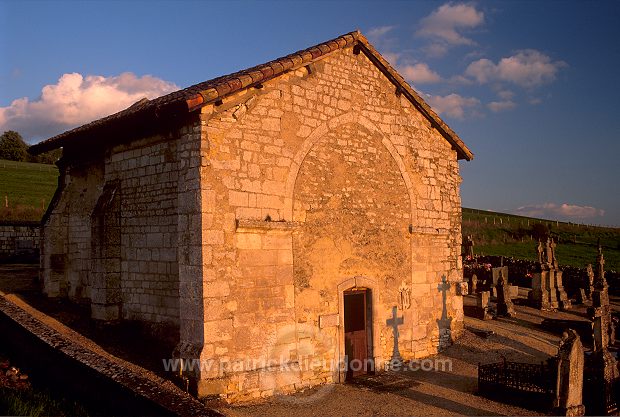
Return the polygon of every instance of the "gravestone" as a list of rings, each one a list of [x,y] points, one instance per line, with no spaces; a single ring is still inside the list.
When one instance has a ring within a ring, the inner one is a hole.
[[[605,318],[605,314],[603,308],[597,307],[594,312],[594,351],[592,355],[592,371],[594,375],[593,382],[595,386],[591,387],[591,395],[594,397],[590,399],[595,406],[601,408],[597,410],[589,410],[589,412],[602,415],[612,413],[617,411],[617,405],[614,398],[614,390],[619,382],[620,374],[617,361],[608,349],[609,339],[607,324]]]
[[[511,300],[512,299],[514,299],[518,298],[519,292],[519,286],[515,285],[508,285],[509,292]]]
[[[579,288],[577,293],[576,294],[576,301],[575,299],[576,304],[584,304],[587,300],[588,298],[586,294],[586,290],[583,288]]]
[[[553,239],[547,239],[545,245],[539,241],[536,248],[538,260],[536,270],[533,274],[532,285],[532,289],[528,295],[528,299],[533,307],[543,310],[550,310],[559,308],[565,310],[572,308],[571,302],[563,286],[562,277],[563,273],[559,268],[559,266],[555,251],[557,244]]]
[[[606,337],[607,343],[614,343],[615,339],[615,330],[612,319],[608,291],[608,285],[605,276],[604,266],[605,262],[601,247],[599,242],[597,260],[594,279],[594,290],[592,294],[592,306],[588,310],[588,314],[592,320],[599,316],[601,317],[601,324],[606,331],[607,335]]]
[[[475,294],[477,291],[477,287],[478,279],[476,274],[473,274],[470,280],[470,294]]]
[[[605,276],[604,266],[605,260],[599,240],[597,260],[595,268],[592,297],[592,307],[588,308],[588,313],[593,321],[594,349],[592,356],[593,373],[595,377],[593,381],[594,385],[591,389],[590,399],[594,407],[600,409],[588,410],[594,413],[603,414],[614,414],[618,409],[617,396],[614,392],[617,388],[620,371],[616,360],[607,347],[615,341],[615,331],[611,315],[611,309],[609,303],[608,286]]]
[[[558,369],[557,384],[555,406],[555,414],[569,416],[581,416],[585,415],[585,408],[583,404],[583,398],[582,394],[583,390],[584,368],[584,350],[578,334],[574,330],[570,329],[564,333],[559,345],[558,358]]]
[[[497,303],[496,307],[498,316],[502,316],[513,317],[516,315],[512,301],[510,295],[510,290],[506,280],[504,279],[502,271],[500,270],[497,285]]]
[[[552,269],[548,269],[542,273],[547,274],[548,277],[546,281],[547,286],[547,290],[549,294],[549,301],[551,309],[557,309],[559,306],[556,289],[556,271]]]
[[[562,278],[563,272],[556,267],[555,273],[556,283],[556,296],[558,301],[558,305],[561,310],[567,310],[572,308],[572,304],[563,286]]]
[[[489,311],[490,291],[482,291],[477,294],[476,305],[472,312],[472,316],[481,320],[487,320],[491,319],[491,314],[490,316]]]
[[[506,283],[508,283],[508,266],[502,266],[500,267],[496,267],[492,268],[492,273],[493,285],[496,286],[497,284],[500,273],[502,274],[504,278]]]
[[[541,310],[551,310],[550,298],[547,281],[549,276],[548,271],[539,270],[539,271],[533,273],[532,278],[532,290],[528,294],[528,298],[530,302],[533,307]]]

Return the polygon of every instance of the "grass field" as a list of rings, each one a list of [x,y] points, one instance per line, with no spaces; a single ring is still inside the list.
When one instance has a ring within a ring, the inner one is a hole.
[[[57,184],[58,168],[54,165],[41,164],[0,160],[0,220],[40,220],[55,191]]]
[[[581,267],[590,263],[594,264],[597,256],[597,242],[599,238],[603,248],[606,261],[606,269],[620,271],[620,229],[553,221],[492,212],[474,209],[463,208],[463,235],[472,235],[475,243],[474,250],[475,254],[511,256],[517,258],[535,260],[536,256],[535,248],[537,243],[532,237],[532,227],[537,223],[545,224],[554,238],[559,242],[556,253],[560,264]]]
[[[544,223],[559,243],[557,250],[558,259],[561,264],[581,267],[595,262],[597,251],[597,241],[600,237],[605,254],[607,270],[620,270],[620,229],[592,226],[524,217],[475,209],[463,208],[463,235],[473,235],[475,244],[474,251],[478,254],[511,256],[523,259],[535,259],[536,253],[535,249],[536,241],[532,239],[532,227],[537,223]],[[50,165],[0,160],[0,220],[40,220],[56,189],[58,170],[56,166]]]

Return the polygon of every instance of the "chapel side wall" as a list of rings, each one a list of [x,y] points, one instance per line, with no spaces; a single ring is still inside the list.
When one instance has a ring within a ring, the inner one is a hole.
[[[120,196],[120,269],[121,313],[123,319],[179,325],[179,295],[177,249],[177,191],[178,169],[177,138],[156,136],[134,141],[128,144],[113,147],[106,158],[105,183],[117,182]]]
[[[64,182],[60,196],[43,225],[41,258],[42,274],[45,294],[51,297],[67,297],[77,301],[90,298],[90,269],[91,227],[90,216],[103,187],[103,168],[101,163],[90,161],[70,160],[63,161],[65,165],[61,169],[65,170]]]
[[[401,327],[400,352],[407,357],[423,357],[436,352],[439,346],[438,322],[442,309],[442,294],[437,287],[443,274],[451,281],[460,281],[462,274],[459,258],[460,210],[458,161],[456,151],[403,96],[397,97],[394,87],[363,54],[355,55],[350,48],[335,53],[308,68],[302,68],[264,83],[260,89],[250,89],[226,99],[218,106],[209,105],[202,109],[204,153],[206,161],[201,174],[205,189],[203,228],[205,350],[214,361],[228,363],[248,358],[294,362],[300,346],[324,358],[334,358],[342,352],[336,327],[319,329],[320,315],[339,314],[338,301],[326,302],[306,312],[295,308],[303,299],[295,274],[299,255],[294,247],[295,234],[303,221],[294,210],[296,182],[308,155],[321,140],[343,128],[353,129],[350,134],[355,142],[355,132],[365,132],[377,141],[372,147],[388,153],[401,175],[402,193],[406,190],[410,213],[401,213],[399,229],[411,224],[402,237],[408,241],[408,270],[388,284],[379,275],[370,277],[384,294],[385,302],[378,304],[374,327],[380,331],[375,341],[387,349],[394,342],[385,320],[397,303],[398,287],[403,281],[411,288],[411,308],[405,312],[405,324]],[[253,397],[297,389],[302,386],[334,381],[335,375],[324,370],[281,376],[258,366],[248,371],[203,373],[203,395],[228,392],[228,399]],[[455,334],[462,325],[462,305],[453,285],[447,298],[446,308]],[[301,322],[315,333],[309,334],[299,327]],[[322,180],[329,181],[334,174],[327,173]],[[337,292],[334,282],[326,286]]]

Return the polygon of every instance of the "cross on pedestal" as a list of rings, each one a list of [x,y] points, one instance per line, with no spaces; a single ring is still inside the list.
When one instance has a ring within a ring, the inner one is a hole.
[[[392,312],[392,318],[388,319],[386,322],[387,325],[392,327],[394,338],[394,343],[392,357],[389,362],[393,365],[399,364],[403,361],[399,351],[398,344],[399,333],[398,329],[398,325],[402,325],[404,322],[404,317],[397,317],[397,307],[393,305]]]

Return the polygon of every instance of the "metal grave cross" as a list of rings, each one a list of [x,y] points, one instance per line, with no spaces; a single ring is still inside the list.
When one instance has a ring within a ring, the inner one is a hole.
[[[386,321],[386,324],[392,328],[394,337],[394,343],[392,357],[390,361],[393,364],[400,363],[402,362],[402,358],[399,351],[398,345],[398,341],[399,335],[398,326],[404,324],[404,317],[397,317],[397,307],[393,305],[392,312],[392,317]]]

